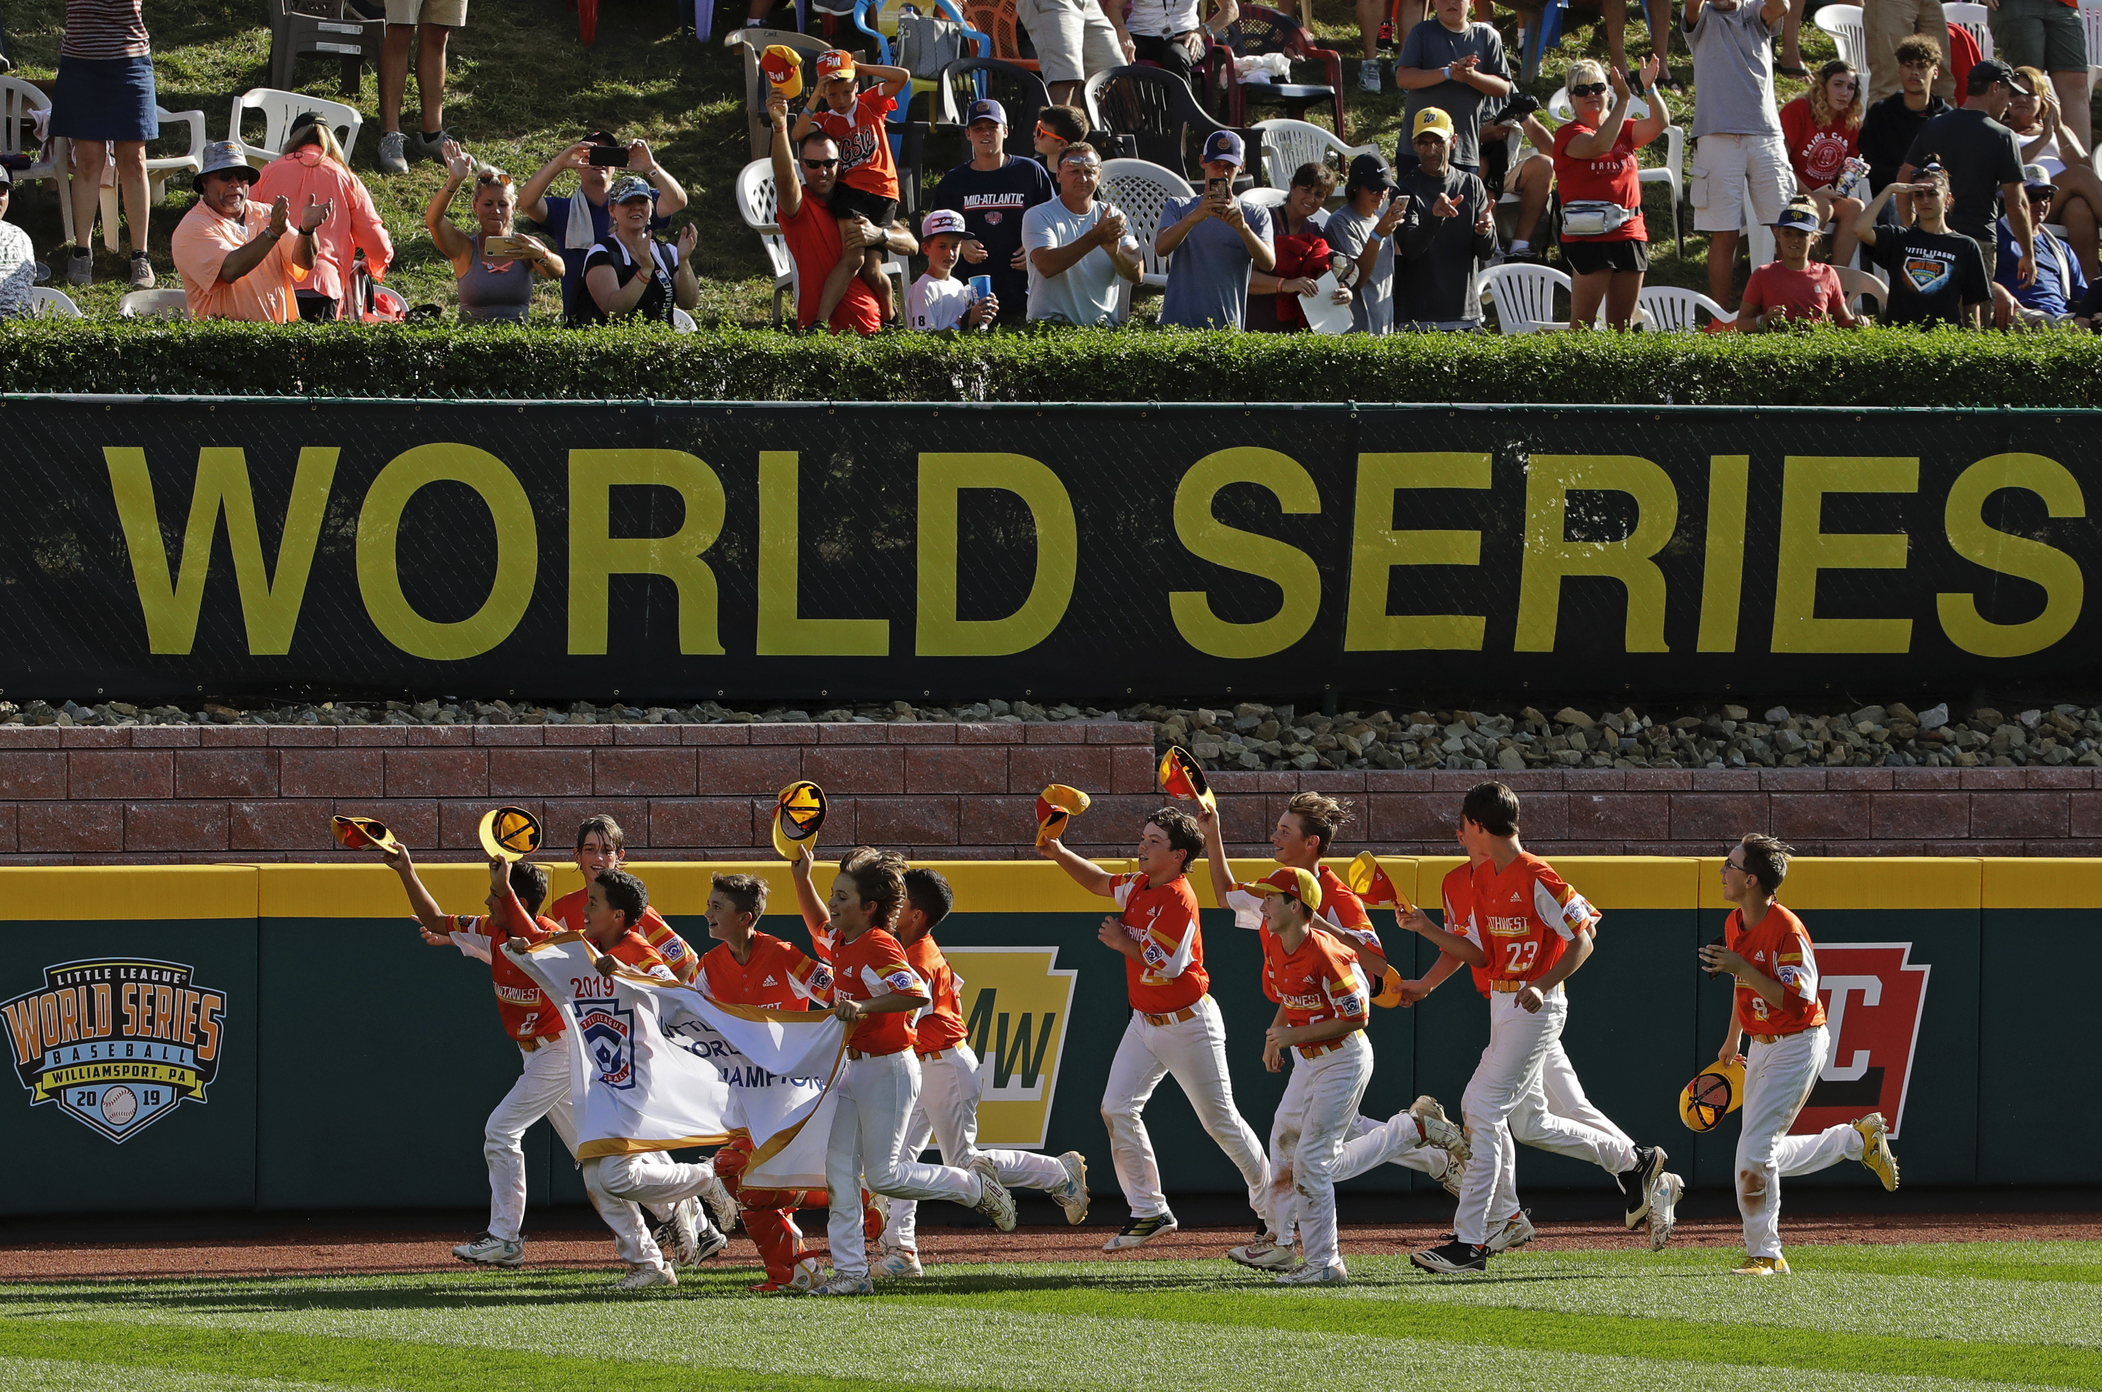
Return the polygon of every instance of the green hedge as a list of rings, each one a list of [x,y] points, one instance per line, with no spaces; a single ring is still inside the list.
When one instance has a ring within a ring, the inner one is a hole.
[[[732,329],[682,335],[643,325],[581,331],[518,328],[271,326],[73,320],[0,325],[0,381],[9,393],[224,394],[439,398],[756,400],[1221,401],[2080,407],[2102,405],[2102,342],[2086,335],[1809,329],[1783,334],[1403,335],[1377,338],[1233,334],[1137,328],[963,336],[888,334],[867,340]]]

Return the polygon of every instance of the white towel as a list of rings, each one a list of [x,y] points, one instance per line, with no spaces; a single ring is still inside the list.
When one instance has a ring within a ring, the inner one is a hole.
[[[588,251],[598,240],[594,230],[588,200],[580,188],[570,199],[568,218],[564,233],[563,248],[567,251]]]

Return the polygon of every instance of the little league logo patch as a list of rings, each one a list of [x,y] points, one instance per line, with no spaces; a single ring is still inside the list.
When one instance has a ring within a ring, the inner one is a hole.
[[[189,1101],[203,1104],[222,1058],[226,993],[194,984],[191,966],[149,959],[75,960],[44,968],[44,986],[0,1005],[18,1074],[34,1106],[48,1102],[118,1145]]]
[[[599,1084],[618,1090],[632,1089],[636,1082],[634,1063],[634,1011],[609,1001],[579,1001],[575,1003],[579,1032],[587,1063],[595,1070]]]
[[[1931,294],[1941,289],[1953,272],[1952,264],[1937,259],[1921,256],[1907,257],[1903,264],[1903,275],[1919,294]]]
[[[1858,944],[1822,943],[1815,949],[1819,991],[1825,1007],[1831,1053],[1791,1132],[1811,1135],[1829,1126],[1850,1121],[1871,1110],[1883,1113],[1895,1138],[1900,1132],[1931,967],[1909,962],[1911,943]]]

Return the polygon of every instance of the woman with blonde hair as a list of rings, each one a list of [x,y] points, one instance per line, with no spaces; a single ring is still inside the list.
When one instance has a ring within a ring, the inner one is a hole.
[[[1639,75],[1649,95],[1649,111],[1638,119],[1630,116],[1633,97],[1625,75],[1587,59],[1570,65],[1568,93],[1575,116],[1555,131],[1553,154],[1556,182],[1562,198],[1561,249],[1572,279],[1571,325],[1589,327],[1603,301],[1608,327],[1625,330],[1632,320],[1648,263],[1646,225],[1642,215],[1638,150],[1661,135],[1670,122],[1670,113],[1656,83],[1662,67],[1654,57],[1645,62]]]
[[[394,256],[394,247],[363,182],[348,169],[344,152],[324,118],[310,111],[295,119],[283,154],[266,166],[248,196],[266,205],[283,195],[294,210],[304,207],[310,197],[316,204],[333,200],[343,215],[332,217],[317,230],[314,265],[297,293],[301,318],[316,323],[335,319],[347,291],[344,282],[358,250],[364,251],[367,269],[375,280],[382,279]]]
[[[1798,190],[1814,200],[1821,220],[1836,222],[1831,265],[1850,265],[1854,258],[1856,241],[1852,231],[1853,218],[1864,205],[1859,197],[1842,196],[1836,186],[1848,159],[1859,157],[1861,128],[1866,106],[1864,85],[1855,66],[1840,58],[1823,63],[1807,92],[1784,105],[1779,114],[1785,145],[1798,181]]]
[[[536,277],[560,281],[566,270],[565,260],[533,236],[513,232],[513,221],[518,199],[512,176],[488,166],[478,166],[456,141],[447,140],[440,149],[449,173],[445,184],[434,193],[426,209],[425,225],[437,247],[452,263],[455,272],[460,322],[527,321]],[[471,233],[462,233],[446,217],[457,190],[470,176],[474,177],[472,208],[475,226]]]
[[[2091,168],[2090,153],[2064,121],[2062,108],[2047,76],[2035,67],[2019,68],[2032,92],[2015,94],[2002,120],[2020,141],[2022,161],[2043,166],[2056,190],[2053,209],[2081,266],[2084,278],[2094,280],[2098,272],[2098,227],[2102,227],[2102,181]]]

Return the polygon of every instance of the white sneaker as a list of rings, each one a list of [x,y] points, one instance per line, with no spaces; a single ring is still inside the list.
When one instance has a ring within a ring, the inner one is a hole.
[[[637,1266],[611,1284],[613,1289],[626,1291],[639,1290],[657,1286],[675,1287],[678,1283],[676,1275],[669,1267],[657,1266]]]
[[[1253,1243],[1232,1248],[1226,1254],[1231,1261],[1250,1269],[1284,1272],[1292,1269],[1298,1264],[1293,1247],[1272,1244],[1265,1239]]]
[[[1358,87],[1361,92],[1376,93],[1380,91],[1382,86],[1382,74],[1379,60],[1375,58],[1360,61]]]
[[[521,1266],[523,1261],[523,1241],[497,1239],[485,1231],[469,1242],[452,1248],[452,1253],[456,1258],[469,1263],[499,1267],[514,1268]]]
[[[1668,1243],[1675,1225],[1675,1206],[1684,1189],[1684,1181],[1677,1174],[1667,1173],[1660,1177],[1652,1193],[1650,1210],[1647,1216],[1647,1231],[1651,1250],[1662,1250]]]
[[[1080,1152],[1068,1151],[1057,1157],[1067,1176],[1065,1183],[1051,1191],[1051,1196],[1064,1212],[1069,1224],[1078,1226],[1084,1222],[1091,1201],[1086,1182],[1086,1163]]]
[[[1347,1285],[1347,1275],[1344,1267],[1338,1264],[1317,1267],[1301,1263],[1276,1278],[1276,1284],[1293,1286],[1306,1285]]]
[[[874,1286],[867,1277],[857,1279],[843,1277],[835,1272],[831,1279],[811,1290],[810,1295],[824,1297],[865,1296],[874,1294]]]
[[[915,1250],[902,1248],[886,1249],[883,1255],[871,1268],[872,1277],[890,1278],[903,1277],[919,1277],[925,1274]]]
[[[1507,1221],[1503,1227],[1491,1235],[1486,1245],[1491,1252],[1502,1252],[1516,1249],[1530,1243],[1537,1235],[1535,1227],[1531,1224],[1528,1210],[1522,1210]]]
[[[1425,1144],[1445,1151],[1461,1167],[1471,1159],[1471,1147],[1462,1128],[1452,1123],[1442,1107],[1435,1099],[1426,1095],[1418,1097],[1407,1112],[1419,1123]]]
[[[716,1227],[725,1234],[736,1230],[739,1220],[739,1204],[719,1179],[711,1175],[710,1179],[700,1192],[699,1197],[707,1204]]]
[[[677,1203],[664,1228],[668,1230],[669,1243],[661,1235],[657,1239],[665,1257],[674,1266],[690,1266],[699,1260],[699,1205],[694,1199],[688,1198]]]
[[[974,1206],[976,1210],[990,1217],[998,1231],[1012,1232],[1016,1226],[1015,1205],[1011,1194],[1001,1183],[992,1162],[982,1155],[972,1161],[970,1169],[981,1181],[981,1197]]]

